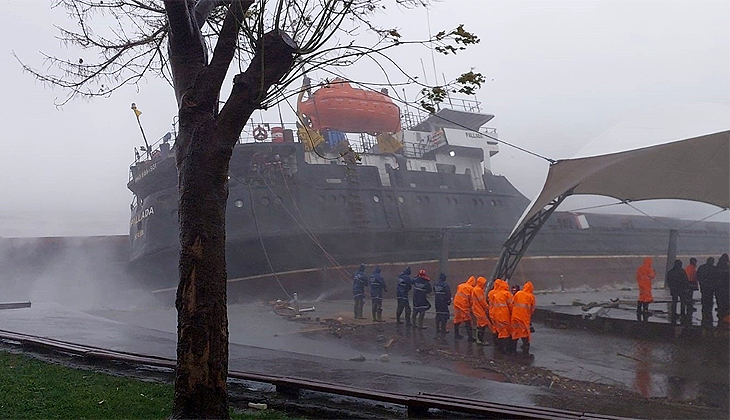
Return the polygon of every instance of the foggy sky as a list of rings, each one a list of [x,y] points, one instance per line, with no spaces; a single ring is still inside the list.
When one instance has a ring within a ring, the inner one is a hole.
[[[436,57],[436,72],[451,79],[471,67],[487,76],[487,83],[477,94],[485,112],[496,115],[489,125],[498,129],[500,138],[552,158],[567,158],[617,123],[639,113],[671,105],[704,102],[730,105],[730,1],[527,1],[445,0],[435,3],[429,14],[433,32],[463,24],[481,38],[481,43],[453,58]],[[0,73],[3,98],[0,107],[3,129],[0,146],[3,205],[0,209],[0,236],[38,236],[127,234],[131,196],[126,187],[134,147],[143,143],[129,103],[137,102],[148,138],[153,142],[169,130],[176,108],[172,90],[165,82],[152,78],[116,92],[111,99],[76,100],[57,110],[53,99],[66,96],[62,90],[45,87],[23,71],[11,52],[35,67],[43,66],[39,50],[65,57],[84,56],[93,60],[92,52],[69,51],[59,45],[53,25],[72,26],[62,10],[50,10],[51,0],[8,0],[0,3],[0,13],[6,18],[0,29]],[[495,173],[506,175],[529,199],[537,195],[547,173],[547,162],[502,145],[492,164]],[[398,26],[405,38],[428,37],[426,12],[393,8],[375,17],[382,26]],[[393,55],[408,72],[434,80],[433,67],[429,51],[412,49]],[[706,205],[681,205],[657,205],[654,214],[699,219],[717,210]],[[351,79],[383,82],[385,78],[366,64],[343,71]],[[311,76],[318,80],[332,75],[320,71]]]

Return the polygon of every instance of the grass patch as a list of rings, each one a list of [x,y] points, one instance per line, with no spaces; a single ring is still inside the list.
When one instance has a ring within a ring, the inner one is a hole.
[[[115,419],[130,418],[163,419],[169,416],[172,408],[173,388],[172,384],[159,384],[84,370],[70,368],[40,361],[24,355],[0,352],[0,418],[25,419]]]
[[[171,413],[174,389],[172,384],[161,384],[86,370],[72,368],[45,362],[20,354],[16,354],[0,351],[0,419],[167,419]],[[231,416],[235,419],[287,419],[286,415],[272,410],[235,412],[231,409]]]

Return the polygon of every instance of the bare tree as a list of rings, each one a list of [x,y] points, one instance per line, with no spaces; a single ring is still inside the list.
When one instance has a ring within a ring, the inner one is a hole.
[[[384,53],[391,48],[408,44],[423,44],[443,54],[454,53],[480,40],[461,26],[453,30],[440,32],[426,40],[403,40],[397,29],[380,28],[372,24],[372,15],[385,7],[426,7],[426,0],[241,0],[59,0],[53,5],[65,8],[77,26],[74,30],[59,28],[62,42],[98,53],[98,61],[72,60],[46,55],[47,69],[40,70],[24,65],[25,69],[42,81],[67,89],[68,95],[62,103],[78,96],[86,97],[107,96],[124,85],[137,83],[149,73],[167,80],[173,86],[178,106],[179,128],[176,144],[178,174],[180,242],[179,281],[176,300],[178,315],[177,361],[173,418],[228,418],[228,405],[226,386],[228,359],[228,335],[225,246],[225,216],[229,162],[234,146],[253,111],[267,107],[289,94],[287,87],[303,73],[327,66],[346,66],[366,57],[388,61],[400,67]],[[468,72],[454,85],[432,87],[424,86],[424,105],[442,99],[447,89],[457,89],[467,93],[484,81],[480,73]],[[369,46],[357,45],[354,40],[361,29],[376,34],[376,40]],[[220,99],[226,77],[231,71],[235,73],[230,91],[222,107]],[[418,83],[416,78],[407,76],[409,82]]]

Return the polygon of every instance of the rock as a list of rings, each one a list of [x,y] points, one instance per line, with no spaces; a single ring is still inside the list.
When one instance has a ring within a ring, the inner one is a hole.
[[[389,355],[386,353],[381,355],[379,360],[382,362],[389,362]]]
[[[358,357],[349,359],[349,361],[363,362],[367,359],[363,356],[361,355]]]

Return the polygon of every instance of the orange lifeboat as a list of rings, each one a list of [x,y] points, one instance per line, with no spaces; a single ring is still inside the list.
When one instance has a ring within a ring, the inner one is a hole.
[[[305,121],[309,121],[312,128],[320,132],[325,129],[329,129],[349,133],[394,133],[400,131],[400,113],[399,109],[386,94],[354,88],[347,82],[341,79],[336,79],[328,85],[317,90],[305,101],[298,101],[298,113]]]

